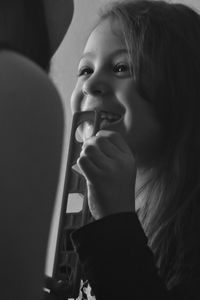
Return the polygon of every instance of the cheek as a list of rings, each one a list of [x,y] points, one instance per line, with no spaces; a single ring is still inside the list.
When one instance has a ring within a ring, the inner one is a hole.
[[[151,110],[146,103],[141,101],[140,98],[140,102],[134,101],[127,111],[125,122],[126,122],[125,126],[127,130],[127,137],[130,148],[137,154],[137,161],[141,163],[148,163],[156,158],[160,152],[160,149],[162,144],[162,140],[163,134],[161,125],[155,117]]]

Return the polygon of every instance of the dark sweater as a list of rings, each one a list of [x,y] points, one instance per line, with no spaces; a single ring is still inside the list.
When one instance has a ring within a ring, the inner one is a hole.
[[[77,230],[72,234],[72,238],[74,246],[79,255],[80,260],[83,266],[84,273],[90,284],[97,300],[115,300],[119,299],[142,300],[152,299],[157,300],[195,300],[200,299],[200,279],[195,279],[191,282],[187,282],[168,291],[165,285],[160,278],[155,263],[153,254],[147,245],[147,240],[140,223],[135,213],[122,213],[111,215],[100,220],[96,221]]]

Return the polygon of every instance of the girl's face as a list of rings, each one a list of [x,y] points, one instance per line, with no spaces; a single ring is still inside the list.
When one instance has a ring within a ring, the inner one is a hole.
[[[105,20],[101,24],[97,26],[91,34],[86,44],[78,69],[78,79],[71,98],[72,112],[80,111],[95,110],[102,112],[102,123],[99,129],[115,131],[119,132],[123,137],[131,149],[135,157],[138,167],[149,167],[149,165],[158,153],[161,143],[162,132],[161,127],[155,116],[153,106],[140,96],[136,89],[135,81],[130,69],[129,57],[119,24],[115,22],[111,24],[109,20]]]

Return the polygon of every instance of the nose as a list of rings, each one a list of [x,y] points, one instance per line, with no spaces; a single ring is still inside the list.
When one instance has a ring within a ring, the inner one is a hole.
[[[104,77],[106,76],[95,74],[93,73],[84,83],[82,87],[82,91],[84,95],[88,95],[97,96],[103,95],[109,92],[110,88],[109,81]]]

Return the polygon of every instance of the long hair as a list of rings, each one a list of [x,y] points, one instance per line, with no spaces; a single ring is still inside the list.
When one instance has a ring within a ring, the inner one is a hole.
[[[50,44],[48,32],[46,23],[45,18],[45,14],[43,5],[42,0],[34,0],[30,1],[24,0],[20,0],[18,4],[22,7],[23,13],[22,19],[19,20],[19,24],[23,24],[23,28],[20,32],[16,44],[15,40],[9,42],[5,41],[4,45],[14,50],[27,57],[33,61],[46,71],[48,72],[50,67],[50,61],[51,57],[50,50]],[[0,0],[1,18],[1,24],[7,31],[6,26],[13,27],[11,16],[15,13],[11,10],[13,10],[12,5],[16,0]],[[3,42],[1,39],[1,45]]]
[[[139,218],[149,241],[149,245],[154,253],[160,274],[169,289],[179,283],[200,275],[200,17],[193,9],[181,4],[175,4],[159,1],[137,0],[114,4],[101,14],[100,22],[108,18],[120,22],[125,42],[131,59],[131,63],[137,89],[141,96],[149,102],[155,110],[156,116],[163,128],[164,134],[164,141],[161,153],[153,163],[152,168],[152,175],[139,191],[137,196],[145,190],[145,198],[138,213]]]

